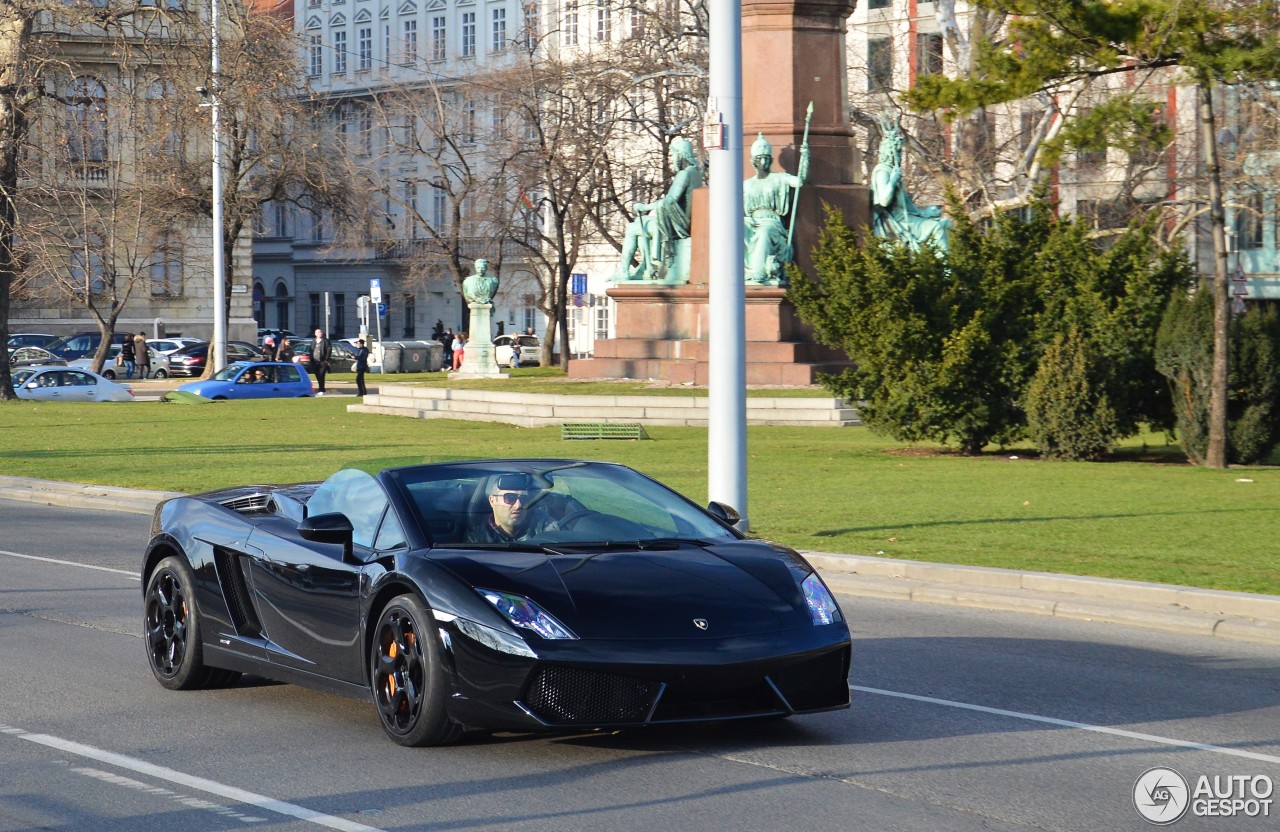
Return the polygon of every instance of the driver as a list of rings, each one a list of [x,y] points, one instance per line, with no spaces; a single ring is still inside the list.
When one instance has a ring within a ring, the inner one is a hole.
[[[495,478],[487,491],[491,514],[468,530],[467,542],[498,543],[526,541],[537,537],[549,527],[550,520],[543,505],[534,496],[542,492],[534,488],[529,476],[525,474],[504,474]]]

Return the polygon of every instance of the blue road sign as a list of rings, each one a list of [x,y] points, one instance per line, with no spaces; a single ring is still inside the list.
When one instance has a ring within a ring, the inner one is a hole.
[[[388,305],[385,301],[378,304],[378,316],[381,318],[385,318],[387,314],[388,309]]]
[[[569,294],[576,295],[582,295],[587,293],[587,273],[573,273],[571,276],[571,285]]]

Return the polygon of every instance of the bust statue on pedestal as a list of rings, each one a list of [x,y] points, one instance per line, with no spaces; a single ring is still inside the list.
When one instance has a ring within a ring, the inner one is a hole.
[[[497,378],[506,377],[498,370],[492,339],[492,301],[500,282],[496,276],[488,274],[488,260],[481,258],[475,261],[474,273],[464,278],[462,289],[463,295],[469,306],[469,330],[471,337],[467,343],[461,367],[452,373],[451,378]]]
[[[464,299],[470,304],[478,303],[483,304],[490,304],[498,287],[499,281],[497,277],[487,274],[489,264],[487,259],[480,258],[475,261],[473,274],[466,277],[463,282],[463,291]]]

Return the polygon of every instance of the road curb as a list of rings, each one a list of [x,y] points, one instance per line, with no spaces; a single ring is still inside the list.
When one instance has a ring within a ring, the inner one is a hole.
[[[1163,631],[1209,636],[1280,646],[1280,596],[1275,596],[1101,578],[922,562],[824,552],[802,551],[835,593],[844,594],[1114,623]],[[49,505],[151,514],[158,503],[184,493],[0,476],[0,498]]]

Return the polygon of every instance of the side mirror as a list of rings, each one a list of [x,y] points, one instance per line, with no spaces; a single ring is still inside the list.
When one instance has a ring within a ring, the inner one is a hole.
[[[738,511],[734,508],[730,506],[716,501],[711,501],[707,508],[708,512],[717,519],[726,525],[734,527],[740,522],[741,517]]]
[[[298,525],[299,534],[308,541],[321,543],[338,544],[343,545],[343,557],[346,561],[351,557],[354,529],[349,519],[343,513],[327,513],[304,518]]]

